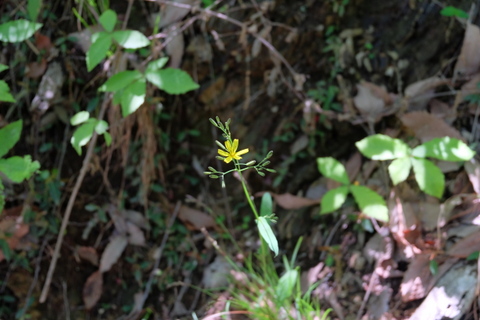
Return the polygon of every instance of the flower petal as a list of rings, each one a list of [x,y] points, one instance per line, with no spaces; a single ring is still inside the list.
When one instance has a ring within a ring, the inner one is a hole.
[[[231,142],[227,140],[226,142],[225,140],[225,145],[228,152],[231,152],[232,147]]]
[[[227,163],[231,162],[233,158],[230,156],[225,159],[224,160],[225,163]]]
[[[239,141],[237,140],[239,139],[234,139],[231,152],[234,153],[235,153],[238,148]]]
[[[227,152],[219,149],[218,152],[218,154],[225,157],[229,157],[231,155]]]
[[[242,150],[241,150],[237,152],[236,151],[236,155],[241,155],[245,154],[249,152],[249,149],[247,148]]]

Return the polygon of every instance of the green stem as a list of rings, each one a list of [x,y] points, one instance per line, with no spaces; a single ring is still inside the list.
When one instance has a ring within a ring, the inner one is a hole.
[[[238,172],[240,176],[240,180],[245,194],[247,200],[257,220],[259,217],[259,215],[254,203],[253,202],[251,198],[251,196],[247,188],[243,175],[242,175],[240,166],[236,160],[235,163],[235,168],[237,172]]]

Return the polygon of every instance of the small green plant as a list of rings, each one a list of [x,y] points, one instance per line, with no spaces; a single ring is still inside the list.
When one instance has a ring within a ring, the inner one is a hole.
[[[272,200],[270,194],[265,193],[261,201],[260,215],[252,200],[252,196],[248,190],[246,183],[243,177],[242,172],[246,170],[253,169],[261,176],[265,176],[265,171],[274,173],[276,171],[266,167],[270,164],[269,160],[273,154],[273,151],[270,151],[263,160],[258,163],[254,160],[244,163],[240,162],[241,156],[249,152],[249,148],[238,151],[239,139],[233,139],[229,127],[231,120],[227,120],[224,125],[220,120],[218,116],[215,120],[210,118],[210,123],[222,131],[222,135],[226,140],[224,144],[218,141],[215,142],[219,147],[217,158],[227,164],[233,161],[234,168],[225,172],[219,171],[212,167],[208,167],[209,171],[203,172],[212,179],[221,179],[222,187],[225,187],[225,183],[224,176],[230,173],[236,172],[240,175],[240,179],[245,196],[253,213],[254,213],[261,238],[266,242],[271,250],[277,255],[279,251],[278,242],[269,223],[276,223],[276,217],[273,213],[272,208]]]
[[[445,6],[440,12],[440,13],[442,16],[451,17],[455,17],[459,18],[468,19],[469,16],[468,13],[463,10],[460,9],[453,6]]]
[[[339,15],[341,17],[343,17],[345,13],[346,6],[349,4],[350,0],[330,0],[331,3],[333,8],[333,11]]]

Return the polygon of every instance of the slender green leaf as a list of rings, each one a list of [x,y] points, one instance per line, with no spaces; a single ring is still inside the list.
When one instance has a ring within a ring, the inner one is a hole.
[[[445,6],[440,12],[441,15],[449,17],[456,17],[461,18],[468,19],[469,16],[468,13],[463,10],[460,9],[452,6]]]
[[[411,164],[410,157],[402,157],[404,158],[399,158],[392,161],[388,168],[388,171],[394,185],[396,185],[406,180],[407,179],[411,169]]]
[[[330,213],[337,210],[342,206],[346,199],[348,194],[349,190],[348,186],[343,186],[330,190],[322,197],[321,202],[321,209],[320,213],[323,214]]]
[[[8,69],[10,68],[6,65],[2,64],[0,64],[0,72],[2,72]]]
[[[420,158],[424,158],[429,157],[441,160],[448,161],[467,161],[475,156],[475,152],[471,149],[462,141],[454,138],[448,137],[441,138],[436,138],[429,141],[417,147],[413,150],[412,155]]]
[[[162,57],[162,58],[155,60],[151,62],[147,65],[146,71],[147,73],[150,72],[158,70],[164,67],[168,61],[170,59],[167,57]]]
[[[0,129],[0,158],[7,154],[8,151],[17,143],[20,138],[23,124],[23,120],[17,120]]]
[[[437,261],[435,260],[431,260],[429,264],[429,268],[432,275],[436,275],[438,272],[438,268],[439,266]]]
[[[0,25],[0,41],[6,42],[10,42],[14,43],[23,41],[31,37],[36,31],[42,27],[42,24],[28,21],[23,19],[18,20],[10,21]]]
[[[416,180],[421,190],[428,194],[436,197],[441,198],[444,192],[445,180],[444,176],[440,169],[433,163],[426,159],[416,158],[412,158],[412,164],[415,175]]]
[[[145,79],[141,79],[132,83],[126,87],[123,91],[121,101],[122,113],[123,117],[127,117],[129,115],[133,113],[143,104],[145,100],[146,90],[146,83]]]
[[[114,92],[123,89],[135,81],[140,79],[144,76],[137,70],[130,70],[126,71],[122,71],[112,76],[98,89],[99,91]]]
[[[89,119],[90,115],[90,113],[86,111],[81,111],[77,113],[70,119],[70,121],[71,125],[75,126],[80,124],[83,123]]]
[[[73,147],[77,152],[80,156],[82,154],[82,150],[81,147],[85,146],[90,140],[93,134],[94,129],[97,122],[97,119],[91,118],[77,128],[73,134],[70,141]]]
[[[87,71],[91,71],[107,56],[107,53],[112,43],[111,35],[105,32],[100,32],[92,35],[92,44],[86,54]]]
[[[2,252],[4,256],[6,261],[9,262],[12,258],[13,254],[11,249],[9,246],[8,242],[4,239],[0,239],[0,249]]]
[[[296,286],[298,278],[298,270],[294,269],[291,269],[286,271],[279,280],[276,287],[276,297],[278,301],[282,302],[287,299],[293,296],[294,290]]]
[[[273,214],[273,203],[272,198],[269,192],[265,192],[262,197],[260,211],[260,215],[263,216],[269,216]]]
[[[150,42],[147,37],[140,32],[135,30],[122,30],[120,31],[116,31],[112,34],[114,39],[124,48],[131,49],[136,49],[144,47],[150,44]]]
[[[0,180],[0,215],[1,217],[4,207],[5,203],[4,186],[1,179]]]
[[[100,23],[106,31],[110,33],[114,30],[117,20],[117,13],[112,10],[108,9],[99,17],[99,21]]]
[[[189,74],[182,70],[170,68],[163,69],[154,71],[148,71],[145,75],[148,80],[149,81],[159,88],[170,94],[182,94],[192,90],[198,89],[199,85],[193,81]]]
[[[376,134],[365,138],[357,142],[356,145],[362,154],[367,157],[374,160],[391,160],[397,158],[405,157],[409,155],[410,148],[401,140],[392,138],[385,135],[380,134]]]
[[[351,184],[346,171],[344,165],[337,160],[331,157],[324,157],[322,158],[317,158],[318,169],[322,175],[326,177],[339,182],[345,185]]]
[[[0,80],[0,101],[9,102],[13,103],[16,102],[13,96],[11,95],[9,86],[8,85],[4,80]]]
[[[31,156],[27,155],[23,157],[16,156],[10,157],[6,159],[0,159],[0,172],[4,173],[6,177],[14,182],[19,183],[26,179],[30,178],[40,167],[39,161],[32,161]]]
[[[109,146],[111,145],[111,141],[112,141],[111,135],[107,132],[106,131],[103,135],[105,140],[106,145]]]
[[[27,11],[31,21],[36,21],[40,12],[40,11],[42,4],[42,0],[28,0],[27,5]]]
[[[355,186],[350,186],[350,190],[355,200],[362,212],[366,215],[370,217],[381,221],[388,222],[389,218],[388,209],[384,200],[381,196],[374,191],[364,186]]]
[[[275,256],[277,256],[279,251],[278,242],[268,221],[265,217],[261,216],[256,220],[261,237],[265,240],[269,247],[271,251],[275,252]]]

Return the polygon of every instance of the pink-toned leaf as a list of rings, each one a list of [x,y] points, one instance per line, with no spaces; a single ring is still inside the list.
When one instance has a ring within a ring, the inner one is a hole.
[[[435,138],[440,138],[446,136],[458,139],[463,140],[462,136],[460,134],[457,130],[450,126],[443,120],[428,113],[423,111],[416,112],[411,112],[404,115],[400,118],[404,126],[413,131],[416,137],[421,140],[422,143],[426,142]]]
[[[466,29],[463,43],[461,51],[454,69],[455,76],[466,76],[471,75],[475,73],[479,70],[480,64],[480,55],[478,54],[480,51],[480,28],[474,24],[468,23]]]
[[[469,179],[472,185],[475,192],[475,193],[480,194],[480,165],[478,161],[474,158],[473,157],[470,161],[466,162],[465,163],[465,168],[467,172]]]
[[[453,257],[461,258],[465,258],[476,251],[480,251],[480,232],[474,232],[466,237],[456,242],[447,252],[447,254]]]
[[[77,253],[80,258],[87,261],[91,263],[95,266],[98,266],[99,260],[98,254],[95,248],[91,247],[83,246],[79,246],[76,250]]]
[[[383,112],[387,104],[390,104],[391,102],[390,98],[387,92],[382,88],[372,83],[367,82],[363,82],[357,85],[357,95],[353,99],[355,105],[362,115],[367,116],[369,119],[374,120]]]
[[[43,75],[45,72],[47,67],[47,63],[46,59],[41,59],[40,62],[35,61],[35,62],[28,63],[25,72],[25,76],[29,78],[36,79]]]
[[[145,246],[146,242],[145,237],[143,232],[139,227],[134,224],[130,222],[127,222],[127,230],[129,235],[128,238],[129,243],[133,245],[141,246]]]
[[[319,200],[315,200],[297,196],[293,195],[289,193],[279,194],[272,193],[272,195],[275,200],[278,204],[280,206],[285,209],[290,210],[294,210],[299,209],[310,206],[319,204]]]
[[[400,289],[401,297],[403,302],[407,302],[425,297],[428,292],[428,286],[432,277],[429,266],[430,262],[430,254],[421,254],[417,255],[409,265],[407,270],[404,275]]]
[[[127,246],[128,240],[127,235],[122,234],[112,237],[110,241],[106,247],[102,255],[100,263],[100,269],[99,267],[100,272],[105,272],[111,269],[112,265],[116,263]]]
[[[198,210],[190,208],[186,206],[182,205],[179,211],[178,218],[186,225],[188,229],[193,230],[199,230],[202,228],[210,228],[216,226],[214,219],[210,216]]]
[[[101,271],[97,271],[90,275],[85,284],[83,290],[83,299],[86,309],[89,310],[95,306],[99,300],[102,294],[103,288],[103,277]]]

